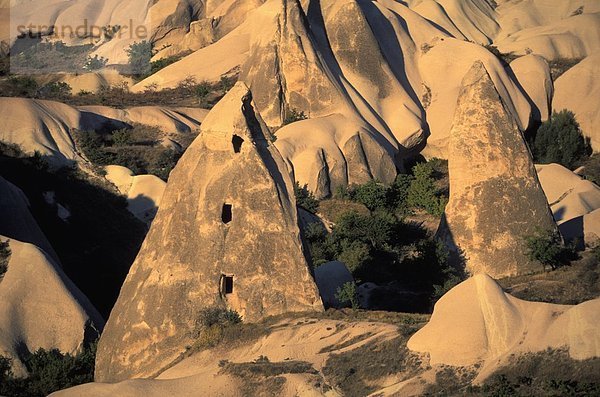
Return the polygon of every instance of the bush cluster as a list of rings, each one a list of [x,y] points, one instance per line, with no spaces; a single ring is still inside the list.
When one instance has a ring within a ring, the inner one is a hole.
[[[354,309],[358,309],[359,307],[358,296],[355,282],[346,282],[341,286],[336,289],[335,297],[340,303],[348,305]]]
[[[399,174],[391,186],[372,180],[362,185],[352,185],[347,189],[341,188],[336,191],[336,197],[351,200],[362,204],[371,211],[382,210],[399,214],[403,216],[411,213],[416,210],[421,210],[439,218],[443,213],[448,200],[446,194],[447,188],[442,180],[447,172],[447,162],[437,159],[433,159],[428,162],[416,164],[412,169],[412,174]]]

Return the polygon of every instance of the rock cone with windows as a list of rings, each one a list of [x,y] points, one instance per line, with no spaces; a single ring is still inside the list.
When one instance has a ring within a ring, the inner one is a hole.
[[[112,381],[154,375],[178,357],[192,341],[195,318],[202,309],[217,306],[236,310],[247,323],[267,316],[296,311],[321,311],[323,306],[304,255],[299,231],[292,183],[281,157],[269,140],[270,132],[254,109],[251,94],[243,83],[238,83],[205,119],[200,135],[190,147],[170,177],[159,212],[128,276],[100,341],[95,376],[100,381]]]

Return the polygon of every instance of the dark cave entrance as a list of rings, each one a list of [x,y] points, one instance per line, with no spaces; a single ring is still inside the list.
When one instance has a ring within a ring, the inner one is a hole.
[[[244,144],[244,139],[237,135],[233,135],[232,140],[233,148],[235,153],[240,153],[243,142]]]
[[[224,275],[224,273],[221,277],[221,283],[220,281],[221,287],[221,291],[223,296],[234,293],[233,292],[233,275]]]
[[[230,223],[232,220],[232,205],[230,204],[225,203],[224,205],[223,203],[221,218],[223,223],[226,224]]]

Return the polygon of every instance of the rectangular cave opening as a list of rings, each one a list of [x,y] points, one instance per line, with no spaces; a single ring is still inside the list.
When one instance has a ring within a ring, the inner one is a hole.
[[[229,204],[225,203],[224,205],[223,203],[221,218],[223,223],[226,224],[230,223],[232,220],[232,204]]]
[[[233,294],[233,275],[222,275],[221,278],[221,290],[223,295]]]

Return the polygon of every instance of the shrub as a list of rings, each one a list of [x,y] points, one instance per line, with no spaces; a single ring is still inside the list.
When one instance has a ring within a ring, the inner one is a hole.
[[[283,123],[283,125],[287,125],[297,121],[304,120],[308,118],[304,112],[305,111],[300,111],[294,108],[292,108],[286,112]]]
[[[172,64],[180,60],[181,58],[177,56],[169,56],[171,57],[162,58],[158,60],[150,62],[150,68],[149,75],[151,75]]]
[[[204,309],[198,314],[198,318],[197,323],[204,327],[209,327],[215,325],[219,325],[226,326],[241,323],[241,318],[237,312],[233,310],[217,307],[213,307]]]
[[[2,278],[8,269],[8,263],[10,258],[11,252],[8,241],[0,241],[0,279],[3,279]]]
[[[118,146],[125,146],[131,144],[132,141],[130,132],[128,129],[124,128],[125,129],[120,129],[115,131],[112,133],[112,137],[113,145]]]
[[[335,296],[337,300],[341,303],[350,305],[354,309],[359,309],[358,297],[356,289],[356,284],[353,282],[346,282],[340,287],[338,287]]]
[[[145,40],[140,42],[136,42],[130,45],[126,51],[128,55],[129,72],[133,75],[137,76],[141,78],[147,75],[151,69],[152,47],[151,43]]]
[[[558,163],[570,169],[574,169],[590,156],[591,152],[591,148],[588,140],[583,137],[582,133],[573,113],[565,109],[558,113],[554,112],[549,120],[543,123],[539,128],[533,139],[532,152],[535,161],[541,163]]]
[[[211,85],[208,82],[204,81],[196,85],[195,89],[195,95],[200,98],[202,99],[206,98],[211,91],[212,89]]]
[[[39,93],[40,96],[47,98],[62,99],[70,96],[72,89],[68,83],[62,82],[53,82],[48,84],[47,84],[40,88]]]
[[[544,270],[549,267],[553,270],[559,267],[569,264],[570,260],[573,259],[574,253],[572,249],[563,246],[560,236],[556,232],[552,231],[537,230],[533,235],[525,237],[526,249],[526,254],[530,261],[539,263],[543,266]]]
[[[99,57],[97,54],[93,56],[95,57],[88,57],[83,67],[85,70],[92,71],[101,69],[105,67],[108,61],[109,60],[103,57]]]
[[[393,185],[391,187],[388,200],[391,207],[400,214],[403,215],[410,213],[410,207],[408,203],[408,194],[412,183],[414,179],[411,175],[405,174],[398,174]]]
[[[294,192],[296,200],[297,205],[308,211],[312,213],[317,213],[319,206],[319,201],[315,197],[313,193],[308,189],[308,185],[300,186],[299,182],[296,181],[294,188]]]
[[[338,259],[346,265],[351,272],[355,272],[361,269],[362,265],[372,260],[370,247],[366,243],[359,241],[353,241],[348,244],[342,244],[344,245],[341,251],[338,256]]]
[[[200,311],[195,321],[194,328],[192,332],[192,337],[196,339],[194,346],[190,347],[196,350],[213,347],[217,346],[223,338],[225,329],[241,323],[242,319],[236,311],[219,307],[210,307]]]
[[[221,76],[219,83],[220,88],[222,92],[226,93],[228,91],[234,86],[236,82],[236,78],[231,76]]]

